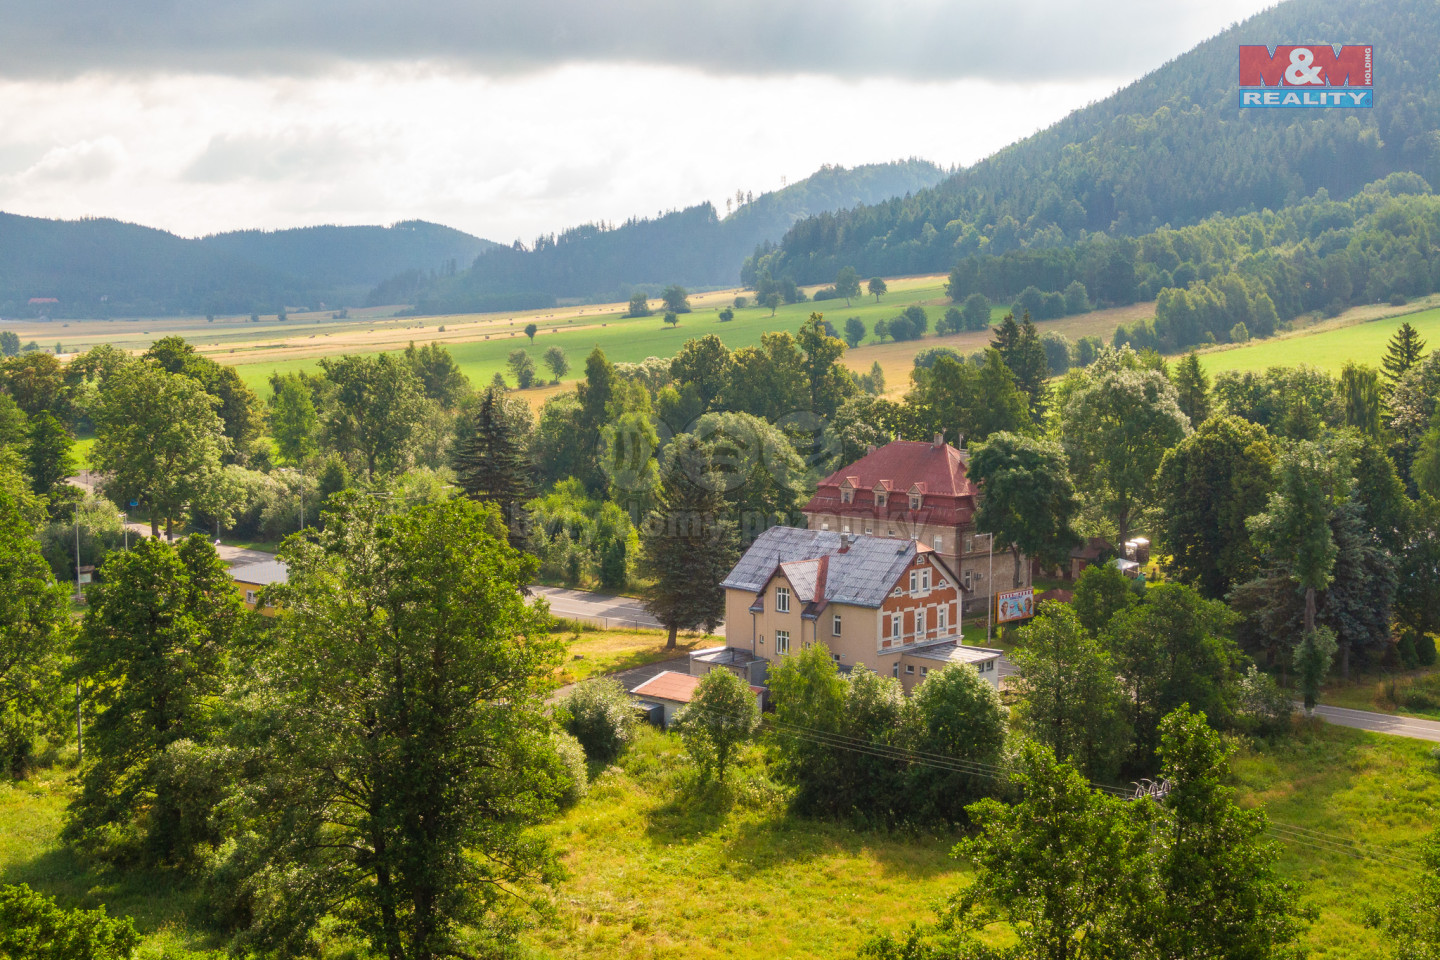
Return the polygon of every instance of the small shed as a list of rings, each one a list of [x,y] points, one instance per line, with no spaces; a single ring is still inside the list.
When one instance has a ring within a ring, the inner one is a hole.
[[[700,682],[700,677],[674,671],[664,671],[629,691],[640,700],[663,706],[663,725],[668,728],[679,709],[690,702]],[[757,699],[757,704],[763,706],[764,688],[753,686],[749,687]]]

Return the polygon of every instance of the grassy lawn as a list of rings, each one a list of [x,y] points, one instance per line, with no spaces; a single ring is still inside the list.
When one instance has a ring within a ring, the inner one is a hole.
[[[1331,706],[1407,716],[1423,719],[1440,721],[1440,669],[1433,667],[1379,676],[1371,675],[1355,676],[1349,684],[1333,677],[1322,692],[1321,703]]]
[[[667,632],[657,630],[621,631],[583,629],[568,646],[568,657],[561,669],[560,678],[564,683],[573,683],[596,675],[634,668],[684,655],[694,649],[724,644],[723,638],[707,635],[682,633],[677,639],[677,649],[666,650]]]
[[[949,833],[870,832],[842,824],[794,818],[787,813],[782,792],[766,779],[756,749],[751,748],[729,804],[691,797],[687,762],[674,737],[647,731],[618,765],[597,774],[586,799],[538,831],[555,845],[569,876],[554,893],[555,917],[527,934],[529,953],[536,958],[633,958],[850,958],[869,935],[931,918],[933,904],[963,882],[968,870],[947,856],[957,837]],[[1274,744],[1257,743],[1242,751],[1234,771],[1245,803],[1264,806],[1273,820],[1359,843],[1363,850],[1414,858],[1419,840],[1435,825],[1440,804],[1440,773],[1427,744],[1319,724]],[[193,884],[142,874],[115,874],[89,865],[58,844],[70,770],[57,767],[23,783],[0,783],[0,883],[25,882],[66,902],[133,916],[146,937],[140,958],[183,958],[220,947],[192,922],[197,903]],[[1379,937],[1363,925],[1364,905],[1381,901],[1414,880],[1415,868],[1351,856],[1337,848],[1285,840],[1280,865],[1322,914],[1308,936],[1312,958],[1382,960]],[[585,642],[624,645],[624,637],[582,637]]]
[[[1316,327],[1234,348],[1216,350],[1201,354],[1201,362],[1209,374],[1225,371],[1262,371],[1273,366],[1288,366],[1303,362],[1337,374],[1347,362],[1355,362],[1378,367],[1389,340],[1403,322],[1409,322],[1428,343],[1440,343],[1440,308],[1355,322],[1355,318],[1363,318],[1375,311],[1365,308],[1358,308],[1335,320],[1320,324]]]

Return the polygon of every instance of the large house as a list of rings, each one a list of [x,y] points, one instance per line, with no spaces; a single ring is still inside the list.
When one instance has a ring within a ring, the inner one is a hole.
[[[1007,543],[995,543],[992,557],[988,535],[977,532],[973,520],[982,493],[967,475],[968,451],[946,444],[941,433],[932,442],[896,441],[871,450],[862,458],[821,481],[814,496],[803,508],[810,530],[913,539],[932,549],[959,577],[966,591],[967,610],[987,610],[994,592],[1014,589],[1014,558]],[[1021,556],[1021,587],[1030,586],[1030,564]]]
[[[726,593],[726,649],[732,662],[738,652],[773,663],[817,643],[823,644],[843,671],[860,664],[898,678],[908,693],[932,671],[951,663],[968,663],[997,687],[1000,651],[961,644],[962,604],[966,591],[953,569],[933,547],[910,539],[848,534],[840,531],[773,527],[758,537],[722,583]]]

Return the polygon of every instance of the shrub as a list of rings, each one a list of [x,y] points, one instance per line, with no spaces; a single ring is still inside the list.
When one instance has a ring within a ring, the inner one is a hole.
[[[610,678],[594,678],[576,685],[559,703],[557,717],[561,727],[580,743],[589,759],[594,762],[608,763],[619,757],[635,735],[636,718],[630,695],[618,682]]]
[[[817,289],[811,296],[811,299],[815,301],[822,301],[836,299],[840,297],[835,287],[829,286]]]
[[[733,305],[735,309],[743,309],[749,305],[749,300],[747,296],[739,295],[734,298]]]
[[[1261,671],[1252,663],[1247,672],[1238,679],[1237,711],[1242,720],[1242,726],[1251,733],[1267,736],[1288,728],[1293,710],[1290,694],[1280,688],[1272,676]]]
[[[1237,343],[1246,343],[1250,338],[1250,332],[1243,321],[1235,324],[1229,332],[1229,337],[1232,342]]]
[[[129,918],[112,919],[101,909],[91,911],[63,909],[51,898],[45,897],[22,884],[17,886],[0,886],[0,956],[17,960],[123,960],[130,957],[138,944],[140,938]]]
[[[937,333],[944,335],[959,333],[964,329],[964,319],[960,309],[952,306],[948,308],[936,325]]]
[[[727,669],[713,669],[700,680],[691,702],[680,711],[674,725],[687,751],[704,779],[724,780],[726,771],[738,748],[750,739],[759,723],[759,711],[756,697],[747,684]]]
[[[588,776],[586,755],[583,747],[575,737],[562,730],[556,730],[553,735],[556,752],[564,772],[564,783],[556,801],[562,809],[572,806],[585,796],[588,790]]]
[[[735,315],[733,308],[727,307],[719,311],[718,317],[720,322],[728,322],[733,320]]]
[[[1406,305],[1408,301],[1406,296],[1402,293],[1397,292],[1391,295],[1388,302],[1393,306],[1401,306]]]

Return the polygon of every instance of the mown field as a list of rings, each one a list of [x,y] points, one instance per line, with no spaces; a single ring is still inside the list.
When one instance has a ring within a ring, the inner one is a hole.
[[[553,895],[555,916],[527,935],[527,953],[534,958],[727,958],[848,959],[869,936],[930,918],[932,905],[966,880],[967,870],[947,855],[956,838],[953,834],[870,831],[792,816],[752,750],[730,805],[693,797],[685,756],[671,736],[649,733],[616,766],[598,773],[586,799],[539,831],[555,845],[569,876]],[[1283,842],[1281,867],[1322,913],[1308,938],[1314,959],[1382,960],[1379,938],[1363,924],[1365,905],[1382,901],[1414,879],[1416,843],[1438,822],[1440,776],[1426,744],[1320,725],[1276,744],[1251,744],[1239,756],[1234,775],[1246,804],[1262,804],[1277,821],[1323,833],[1327,838]],[[146,936],[140,957],[192,958],[222,946],[200,928],[194,886],[177,879],[110,872],[81,860],[56,841],[69,788],[66,769],[56,768],[26,782],[0,784],[0,883],[26,882],[73,905],[107,904],[112,911],[134,916]],[[1402,858],[1399,862],[1381,862],[1347,853],[1335,840],[1362,843],[1360,850]]]
[[[1244,346],[1214,350],[1201,354],[1202,364],[1210,375],[1223,371],[1260,371],[1273,366],[1285,366],[1306,363],[1337,374],[1348,361],[1378,366],[1390,339],[1403,322],[1409,322],[1432,347],[1440,347],[1440,307],[1402,315],[1385,316],[1375,319],[1362,319],[1376,310],[1362,307],[1348,312],[1335,320],[1266,340],[1256,341]]]

